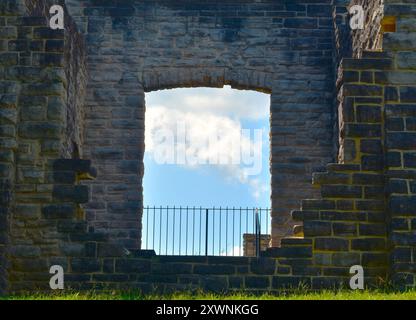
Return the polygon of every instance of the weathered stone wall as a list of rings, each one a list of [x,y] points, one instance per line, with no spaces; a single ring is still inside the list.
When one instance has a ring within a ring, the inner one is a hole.
[[[370,54],[362,59],[344,58],[341,65],[342,71],[339,93],[340,134],[342,143],[341,164],[328,164],[327,172],[314,174],[314,184],[319,186],[322,196],[322,200],[304,200],[301,211],[293,211],[293,218],[303,220],[305,239],[311,239],[313,243],[314,264],[321,267],[328,283],[338,281],[337,278],[348,278],[349,268],[353,265],[360,265],[364,267],[365,273],[368,277],[367,282],[374,283],[378,278],[386,280],[388,275],[388,250],[384,185],[384,158],[383,154],[384,136],[384,84],[382,80],[382,73],[392,67],[392,61],[379,54]]]
[[[93,161],[98,170],[98,179],[92,183],[92,201],[88,206],[88,220],[96,230],[108,232],[114,240],[130,248],[138,248],[140,244],[143,163],[144,107],[144,92],[169,88],[207,86],[217,88],[229,83],[235,88],[257,90],[271,93],[271,148],[273,244],[278,245],[282,237],[292,234],[291,210],[298,207],[300,199],[312,195],[319,195],[310,186],[310,174],[333,159],[333,76],[332,59],[333,41],[331,1],[275,1],[265,0],[257,2],[214,1],[125,1],[121,3],[90,1],[69,1],[69,10],[85,32],[88,50],[89,79],[85,113],[85,133],[84,156]]]
[[[18,94],[21,85],[17,79],[6,79],[6,72],[10,69],[14,68],[19,62],[19,56],[13,52],[9,52],[9,45],[16,43],[19,36],[17,27],[14,20],[24,12],[24,8],[21,3],[13,1],[4,1],[0,3],[0,102],[0,294],[4,294],[9,286],[9,278],[8,271],[9,263],[8,254],[10,243],[10,223],[13,210],[15,184],[16,158],[18,153],[17,132],[18,114],[17,110]]]
[[[63,55],[62,65],[65,73],[65,80],[64,85],[66,93],[64,100],[66,107],[63,114],[59,114],[59,109],[57,116],[60,116],[64,122],[64,131],[66,136],[61,143],[61,156],[67,158],[79,158],[82,154],[82,145],[84,110],[84,103],[87,73],[86,66],[86,52],[84,38],[80,33],[75,23],[66,10],[65,1],[41,0],[25,0],[25,2],[29,15],[39,17],[41,22],[43,17],[45,26],[48,26],[49,9],[52,5],[59,4],[63,5],[65,9],[65,31],[62,39],[50,39],[44,49],[50,53],[50,59],[54,58],[58,60],[59,55]]]
[[[79,118],[82,95],[82,77],[73,74],[83,72],[82,59],[83,47],[78,45],[77,40],[78,35],[73,32],[74,25],[68,16],[66,20],[66,31],[49,29],[48,22],[50,1],[3,1],[0,7],[1,25],[1,66],[2,86],[1,107],[2,161],[4,161],[4,181],[2,181],[2,219],[0,225],[0,261],[0,290],[4,289],[4,269],[9,269],[9,287],[13,290],[33,287],[35,282],[48,276],[44,273],[54,256],[61,256],[63,237],[58,221],[48,218],[51,207],[55,214],[63,213],[58,203],[67,202],[68,206],[73,202],[75,213],[79,199],[88,199],[88,189],[83,196],[83,190],[77,188],[59,187],[58,184],[76,184],[78,180],[70,175],[54,175],[54,164],[56,159],[70,156],[73,148],[66,143],[77,135],[75,128],[82,128],[81,122],[75,123]],[[67,193],[66,199],[61,199],[64,188]],[[77,50],[73,47],[77,42]]]
[[[385,126],[386,130],[385,134],[386,156],[387,161],[386,168],[386,178],[388,182],[387,195],[389,215],[389,234],[392,248],[391,255],[391,271],[395,285],[404,289],[416,286],[416,157],[416,27],[415,23],[416,13],[416,4],[408,1],[401,1],[385,0],[385,15],[397,17],[397,32],[385,34],[383,48],[391,57],[394,62],[392,69],[383,74],[383,82],[387,84],[385,90]]]
[[[415,286],[415,227],[416,71],[415,5],[403,0],[385,0],[385,16],[397,16],[397,32],[384,35],[383,52],[365,51],[377,28],[363,32],[367,35],[351,39],[351,56],[332,40],[346,38],[345,27],[338,19],[346,14],[345,1],[312,1],[213,2],[122,1],[123,5],[115,7],[113,2],[71,0],[67,3],[81,33],[51,31],[46,25],[44,2],[6,0],[0,4],[0,137],[0,292],[42,289],[48,290],[49,266],[59,264],[65,268],[67,288],[139,288],[145,291],[199,288],[216,291],[243,289],[255,292],[271,291],[303,283],[312,288],[329,288],[348,284],[350,266],[357,264],[364,266],[367,285],[378,285],[390,277],[397,286],[404,289]],[[271,92],[271,158],[274,244],[281,242],[281,247],[268,248],[260,258],[200,257],[160,257],[135,249],[140,248],[144,135],[144,91],[185,86],[220,86],[231,84],[236,88],[259,90]],[[337,86],[340,150],[338,163],[328,165],[313,175],[314,190],[309,184],[310,173],[332,159],[334,111],[332,107],[335,86],[333,65],[340,66]],[[281,238],[294,223],[288,217],[287,211],[297,207],[302,197],[301,209],[293,211],[292,219],[304,223],[304,238]],[[84,111],[82,96],[85,74],[83,36],[85,41],[89,76]],[[80,181],[97,175],[92,166],[97,166],[98,175],[93,183],[81,185]],[[83,152],[87,160],[59,159],[76,157]],[[68,16],[67,32],[76,26]],[[378,7],[372,7],[377,20],[381,13]],[[362,52],[360,60],[352,58],[353,52]],[[80,138],[84,116],[84,141]]]

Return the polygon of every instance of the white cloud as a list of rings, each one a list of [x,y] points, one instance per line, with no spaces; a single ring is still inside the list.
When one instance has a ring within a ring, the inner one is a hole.
[[[173,90],[166,90],[149,93],[146,97],[146,104],[153,107],[160,106],[166,106],[168,101],[170,109],[187,112],[201,112],[223,116],[227,116],[236,119],[251,119],[255,120],[268,117],[270,109],[270,99],[269,95],[257,92],[231,89],[228,85],[222,89],[202,88],[179,89]]]
[[[260,146],[252,137],[241,135],[242,129],[241,119],[248,119],[255,120],[268,117],[268,96],[263,94],[255,94],[228,89],[207,89],[192,89],[170,90],[147,94],[146,99],[147,108],[146,115],[146,152],[154,161],[160,157],[160,146],[169,143],[166,139],[166,133],[172,133],[173,137],[174,152],[163,153],[163,156],[169,155],[175,157],[174,162],[192,169],[199,169],[201,164],[213,164],[226,180],[231,183],[235,182],[248,185],[252,192],[253,197],[257,199],[269,189],[267,181],[261,181],[258,176],[265,168],[261,168],[263,152],[259,150],[259,159],[252,158],[253,162],[242,164],[240,160],[241,153],[248,154]],[[264,147],[268,137],[268,132],[263,132],[260,143]],[[260,164],[260,172],[251,170],[256,174],[250,174],[248,169],[253,168],[255,164]],[[182,138],[177,139],[186,128],[186,143],[181,144]],[[178,155],[181,145],[186,158],[182,161]],[[164,140],[157,136],[162,132]]]
[[[244,251],[242,247],[238,246],[233,246],[235,247],[231,247],[227,252],[222,251],[220,254],[222,256],[242,256],[244,255]]]

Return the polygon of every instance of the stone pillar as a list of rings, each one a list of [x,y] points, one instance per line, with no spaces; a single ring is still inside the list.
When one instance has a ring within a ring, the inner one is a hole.
[[[246,257],[256,256],[256,235],[254,234],[243,234],[243,255]],[[260,237],[260,251],[266,251],[270,246],[271,236],[267,234],[262,234]]]
[[[92,182],[91,201],[86,207],[88,223],[95,231],[108,233],[112,241],[119,243],[130,249],[140,249],[141,229],[141,216],[143,203],[142,196],[142,181],[144,169],[143,161],[144,149],[144,113],[145,109],[144,92],[138,80],[138,74],[128,71],[129,66],[111,65],[106,66],[98,65],[90,68],[91,81],[89,86],[86,104],[85,121],[84,158],[91,159],[97,171],[97,179]]]
[[[271,102],[271,131],[270,135],[271,145],[271,163],[272,189],[271,193],[272,209],[272,247],[280,246],[281,239],[288,236],[293,236],[293,229],[295,225],[290,215],[291,211],[300,208],[300,199],[319,197],[319,191],[315,190],[311,183],[312,172],[319,171],[332,160],[333,139],[332,132],[332,119],[331,114],[332,107],[331,98],[325,94],[320,86],[328,85],[329,80],[318,82],[316,88],[311,88],[309,84],[315,75],[311,74],[310,79],[298,80],[284,80],[276,81],[272,91]]]

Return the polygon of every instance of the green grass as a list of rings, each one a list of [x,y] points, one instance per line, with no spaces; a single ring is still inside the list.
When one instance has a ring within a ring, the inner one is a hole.
[[[266,294],[259,296],[249,295],[242,293],[238,293],[231,295],[220,295],[204,293],[192,294],[181,293],[169,295],[143,295],[136,293],[119,292],[105,293],[86,292],[84,293],[67,293],[27,295],[14,296],[3,298],[5,300],[416,300],[416,290],[404,292],[382,291],[346,291],[331,291],[309,292],[303,292],[299,291],[290,293],[284,293],[273,295]]]

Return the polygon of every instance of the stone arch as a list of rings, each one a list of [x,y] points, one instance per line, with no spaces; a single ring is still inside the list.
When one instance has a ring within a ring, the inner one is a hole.
[[[157,70],[148,71],[142,73],[142,78],[143,88],[145,92],[167,89],[186,87],[206,87],[221,88],[225,85],[229,85],[235,89],[241,89],[258,91],[271,94],[272,84],[272,74],[255,70],[231,71],[226,68],[202,68],[161,68]]]

